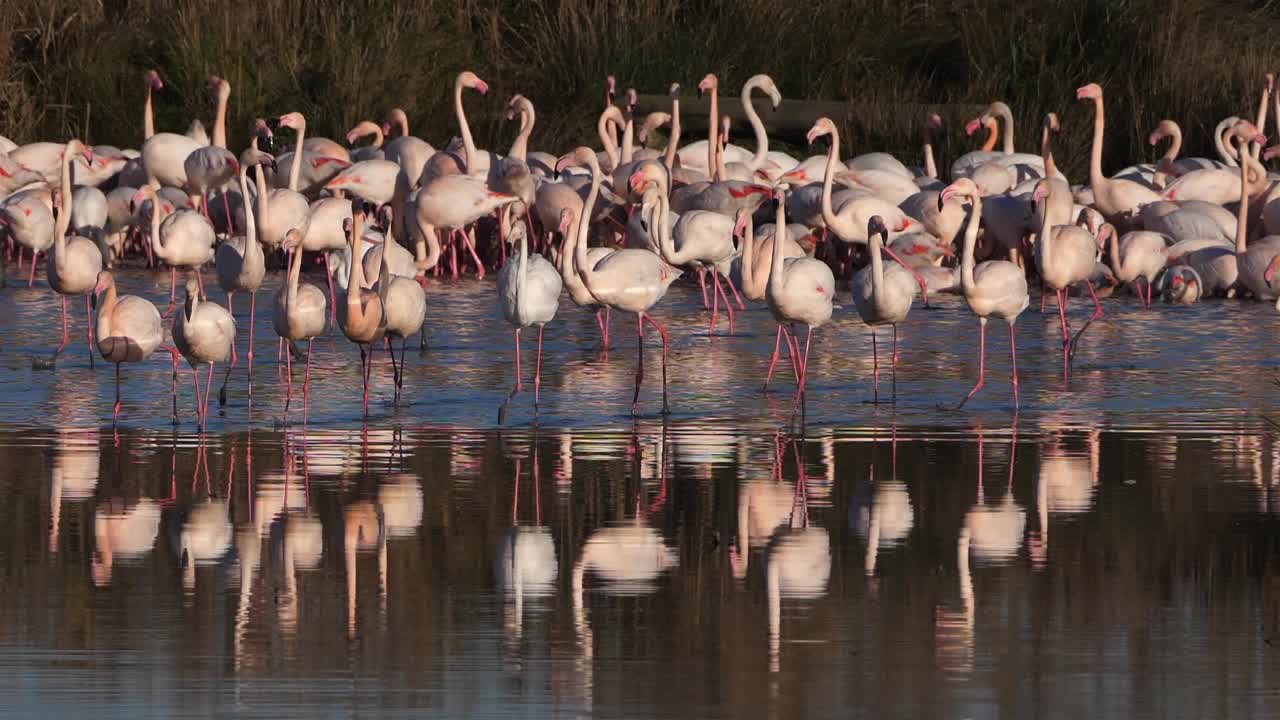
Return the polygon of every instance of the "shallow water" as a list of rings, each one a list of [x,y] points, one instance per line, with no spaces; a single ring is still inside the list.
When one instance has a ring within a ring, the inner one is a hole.
[[[870,343],[849,302],[815,338],[804,417],[793,417],[789,376],[767,397],[757,393],[774,334],[767,310],[744,312],[736,336],[707,340],[696,287],[676,286],[657,316],[672,328],[671,418],[658,417],[660,357],[651,334],[640,418],[628,414],[635,353],[632,319],[615,317],[616,347],[599,353],[593,317],[569,305],[546,333],[543,395],[535,427],[529,392],[517,397],[505,430],[495,428],[496,410],[513,379],[509,329],[495,313],[492,282],[431,286],[429,351],[408,353],[407,405],[392,407],[390,366],[378,361],[369,423],[361,424],[356,351],[341,337],[317,341],[310,425],[283,425],[269,295],[261,293],[253,409],[247,407],[242,373],[232,376],[229,406],[198,436],[192,418],[189,370],[182,368],[182,425],[170,428],[168,358],[124,368],[125,416],[111,428],[112,368],[89,369],[82,338],[55,370],[32,370],[31,359],[58,340],[57,305],[47,290],[5,289],[0,402],[0,573],[0,714],[123,717],[421,715],[671,717],[1263,717],[1280,701],[1280,596],[1276,512],[1280,510],[1280,446],[1265,415],[1273,403],[1275,311],[1265,304],[1224,302],[1143,312],[1127,297],[1104,301],[1108,316],[1088,329],[1069,385],[1061,379],[1056,316],[1027,312],[1018,327],[1023,412],[1012,415],[1004,327],[990,328],[988,386],[963,412],[951,409],[976,378],[976,323],[955,297],[904,324],[897,407],[870,404]],[[165,304],[168,275],[128,273],[121,284]],[[73,303],[73,339],[83,337],[83,304]]]

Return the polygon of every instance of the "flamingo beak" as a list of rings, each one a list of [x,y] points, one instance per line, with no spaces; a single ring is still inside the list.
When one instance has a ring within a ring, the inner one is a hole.
[[[978,129],[982,125],[979,119],[975,118],[966,123],[965,128],[965,132],[967,136],[972,136]]]
[[[485,81],[477,79],[473,89],[477,90],[481,95],[486,95],[489,90],[489,85]]]

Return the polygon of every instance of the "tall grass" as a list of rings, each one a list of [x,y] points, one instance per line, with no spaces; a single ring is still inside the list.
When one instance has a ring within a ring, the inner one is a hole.
[[[417,0],[411,3],[395,0],[48,0],[40,3],[11,3],[0,31],[0,133],[19,141],[87,135],[95,142],[137,147],[141,139],[142,75],[149,68],[159,69],[167,88],[156,99],[158,129],[182,131],[193,116],[209,119],[206,76],[220,74],[231,81],[231,144],[242,144],[249,120],[297,109],[308,116],[310,131],[336,138],[361,118],[379,117],[392,105],[406,108],[416,133],[439,145],[455,133],[450,97],[454,73],[471,67],[495,88],[488,99],[467,98],[472,125],[483,144],[502,148],[514,131],[501,120],[505,98],[518,91],[533,99],[540,113],[533,146],[555,151],[592,138],[604,76],[613,72],[623,86],[660,94],[674,80],[691,89],[704,72],[715,71],[728,91],[756,72],[770,72],[786,97],[849,101],[846,129],[853,152],[882,148],[914,158],[922,116],[903,107],[972,105],[1005,99],[1015,111],[1020,147],[1035,148],[1041,115],[1054,109],[1064,120],[1058,160],[1073,177],[1083,177],[1091,126],[1090,106],[1074,101],[1074,88],[1094,80],[1108,93],[1108,169],[1153,155],[1144,140],[1160,117],[1180,122],[1192,153],[1211,153],[1209,130],[1225,114],[1254,114],[1263,74],[1280,62],[1280,36],[1273,31],[1274,2],[1191,0],[920,0],[892,1],[786,0]],[[949,118],[951,157],[968,148],[959,115]]]

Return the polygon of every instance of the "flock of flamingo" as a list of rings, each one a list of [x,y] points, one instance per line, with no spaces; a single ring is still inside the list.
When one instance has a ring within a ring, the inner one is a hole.
[[[755,134],[755,151],[728,142],[729,121],[719,113],[717,77],[708,73],[697,87],[710,97],[708,138],[680,146],[680,88],[670,86],[671,110],[636,118],[634,90],[618,105],[612,76],[597,126],[603,152],[582,146],[560,155],[529,150],[535,106],[521,94],[510,98],[508,119],[519,119],[519,132],[506,156],[476,148],[463,108],[464,90],[486,93],[489,86],[469,70],[456,76],[453,98],[461,139],[440,150],[410,134],[406,114],[394,108],[382,125],[363,120],[345,136],[350,147],[306,133],[305,117],[293,111],[274,123],[295,133],[293,150],[274,156],[271,124],[255,119],[249,147],[238,155],[227,149],[228,81],[209,78],[216,114],[211,137],[197,119],[185,133],[155,132],[151,97],[164,83],[153,70],[147,74],[141,151],[85,145],[79,140],[18,145],[0,136],[0,225],[21,267],[27,249],[29,287],[43,253],[49,286],[62,298],[63,335],[49,368],[69,343],[68,300],[86,296],[89,347],[115,366],[117,420],[120,413],[120,368],[164,350],[172,356],[175,423],[179,356],[191,365],[199,426],[207,422],[215,363],[228,364],[218,400],[225,405],[227,380],[238,361],[233,295],[249,294],[248,392],[251,399],[256,295],[279,249],[289,256],[271,314],[292,402],[292,357],[305,355],[302,419],[307,420],[312,340],[335,326],[360,349],[366,417],[374,352],[383,345],[390,354],[399,401],[407,339],[423,331],[429,275],[458,277],[469,261],[477,278],[496,266],[499,308],[514,329],[517,383],[499,411],[499,423],[522,384],[521,331],[538,328],[533,407],[539,399],[543,330],[557,315],[563,290],[577,306],[594,311],[607,349],[612,310],[636,314],[639,350],[631,412],[636,412],[643,379],[646,323],[662,341],[662,412],[667,414],[667,328],[650,313],[684,271],[696,272],[714,335],[723,303],[730,335],[744,301],[765,302],[779,324],[764,387],[768,389],[785,343],[800,405],[805,392],[812,333],[831,319],[837,291],[847,282],[857,313],[872,330],[876,400],[880,373],[875,328],[890,325],[895,392],[898,332],[918,293],[961,293],[980,324],[978,381],[961,406],[985,385],[985,327],[991,317],[1009,324],[1012,394],[1018,407],[1015,322],[1030,303],[1029,280],[1055,296],[1062,327],[1063,373],[1069,376],[1075,340],[1065,314],[1072,287],[1089,291],[1095,308],[1089,324],[1103,315],[1099,297],[1126,286],[1150,309],[1155,291],[1171,303],[1192,303],[1213,295],[1280,298],[1280,177],[1262,167],[1280,148],[1263,149],[1269,104],[1280,120],[1280,97],[1268,75],[1255,121],[1230,116],[1214,130],[1218,158],[1179,158],[1182,134],[1173,120],[1160,121],[1149,142],[1170,144],[1158,163],[1135,165],[1109,177],[1103,173],[1103,88],[1089,83],[1076,96],[1095,105],[1088,184],[1073,186],[1056,166],[1050,145],[1060,123],[1052,112],[1044,120],[1039,154],[1015,151],[1012,111],[996,101],[965,127],[970,136],[985,127],[985,145],[954,160],[947,180],[940,178],[931,145],[943,126],[937,114],[924,119],[923,166],[914,169],[886,152],[869,152],[842,161],[836,123],[821,117],[808,133],[809,144],[828,137],[828,152],[800,159],[773,149],[751,97],[760,90],[776,108],[782,96],[768,75],[755,75],[741,88],[742,106]],[[131,252],[171,268],[170,304],[164,315],[150,300],[118,293],[112,273]],[[301,278],[305,252],[325,263],[327,291]],[[212,261],[226,305],[208,300],[202,271]],[[661,126],[670,126],[665,148],[636,147]],[[179,309],[178,270],[189,274]]]

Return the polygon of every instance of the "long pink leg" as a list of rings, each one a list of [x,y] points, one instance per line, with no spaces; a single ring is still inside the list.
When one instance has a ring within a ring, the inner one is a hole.
[[[1043,313],[1046,302],[1047,296],[1047,288],[1046,284],[1042,280],[1041,287],[1041,297],[1040,312]]]
[[[793,326],[784,330],[784,339],[786,340],[789,354],[789,358],[793,371],[793,375],[798,385],[803,373],[803,369],[800,364],[798,336],[796,334]]]
[[[610,346],[610,336],[611,314],[611,306],[605,306],[604,335],[604,346],[605,350],[608,350]]]
[[[725,279],[729,286],[738,305],[739,310],[745,311],[745,306],[738,290],[732,280],[730,276],[726,275]]]
[[[458,231],[454,229],[449,232],[450,260],[450,266],[452,279],[456,281],[459,276],[457,257],[457,242],[456,235]]]
[[[170,317],[176,309],[176,273],[177,269],[174,265],[171,269],[171,291],[170,302],[164,314],[165,319],[166,318]]]
[[[335,292],[332,272],[327,254],[322,254],[323,259],[325,266],[329,290],[331,318],[331,325],[337,326],[336,308],[337,306],[337,298]],[[353,262],[360,262],[360,259],[354,259]],[[359,289],[353,289],[353,291],[358,293]]]
[[[203,283],[202,271],[200,267],[193,268],[198,283],[200,296],[201,301],[208,298],[204,288]]]
[[[879,377],[878,360],[877,335],[874,329],[872,329],[873,359],[873,401],[878,403],[878,389]]]
[[[773,350],[767,375],[762,391],[767,393],[769,385],[773,377],[774,373],[779,357],[783,331],[783,327],[779,322],[775,340],[775,346]]]
[[[69,341],[68,326],[68,301],[66,295],[61,296],[62,306],[62,321],[63,335],[61,343],[54,352],[54,361],[65,348]]]
[[[288,414],[290,406],[292,393],[292,372],[291,361],[292,353],[286,353],[285,357],[286,373],[286,382],[287,386],[286,393],[286,403],[284,411],[285,418],[287,423]]]
[[[474,243],[470,235],[466,233],[460,233],[476,267],[477,279],[483,279],[485,275],[485,268],[478,254]]]
[[[224,207],[226,226],[226,230],[228,234],[235,234],[235,225],[229,206],[229,200],[228,200],[226,191],[220,191],[220,193]]]
[[[807,367],[813,331],[812,325],[807,327],[806,339],[803,357],[800,365],[803,369],[798,392],[798,396],[803,396],[807,386]]]
[[[1011,322],[1009,326],[1010,334],[1010,344],[1012,375],[1012,385],[1015,402],[1015,411],[1020,407],[1019,398],[1019,384],[1017,372],[1015,330],[1014,326]]]
[[[196,404],[198,428],[203,430],[203,417],[201,411],[202,404],[201,401],[201,391],[200,387],[198,366],[192,365],[194,391],[196,398]]]
[[[661,337],[663,348],[662,371],[663,399],[663,415],[670,414],[668,401],[667,378],[669,339],[667,329],[646,313],[642,313],[642,320],[648,322],[658,330]]]
[[[899,359],[898,342],[898,330],[896,322],[893,326],[893,342],[892,365],[892,401],[896,404],[896,371]]]
[[[733,336],[735,329],[735,321],[734,312],[727,295],[719,281],[719,273],[712,271],[714,284],[714,289],[724,301],[726,306],[726,312],[729,322],[729,334]]]
[[[534,402],[535,408],[538,406],[541,381],[540,376],[543,336],[544,326],[540,324],[538,334],[538,342],[535,372],[535,395]]]
[[[178,371],[179,353],[177,349],[173,347],[165,345],[160,345],[158,349],[166,351],[171,354],[172,368],[171,385],[172,407],[172,424],[176,426],[179,422],[178,417],[177,405],[178,385]]]
[[[87,293],[86,297],[87,337],[89,356],[89,363],[91,370],[94,366],[95,362],[94,357],[95,353],[94,342],[94,319],[92,305],[92,293]]]
[[[250,323],[249,338],[247,352],[248,392],[248,398],[252,401],[253,389],[253,372],[254,350],[254,334],[256,307],[256,289],[251,292]]]
[[[985,317],[980,317],[980,366],[978,382],[965,398],[956,409],[962,408],[983,386],[985,381],[985,331],[987,320]]]
[[[1104,313],[1098,297],[1097,296],[1091,281],[1086,280],[1086,285],[1095,304],[1095,312],[1090,320],[1092,321],[1100,319]]]
[[[910,273],[917,282],[921,289],[923,302],[926,306],[929,304],[927,283],[918,273],[914,268],[906,263],[891,249],[887,246],[883,246],[883,250],[896,262]]]
[[[713,336],[718,317],[719,294],[714,286],[717,284],[716,278],[716,274],[713,270],[712,274],[713,282],[713,288],[711,293],[712,303],[712,314],[709,328],[708,337]]]
[[[521,328],[516,328],[514,334],[514,340],[516,360],[516,392],[522,392],[522,366],[520,340]]]
[[[214,372],[214,363],[209,363],[207,368],[206,385],[201,415],[202,415],[202,427],[207,423],[208,407],[210,398],[212,377]]]
[[[702,295],[704,302],[704,309],[710,309],[710,303],[708,299],[705,281],[705,269],[700,266],[697,269]]]
[[[28,288],[33,287],[35,271],[39,254],[38,252],[33,250],[32,255],[31,268],[30,266]],[[21,259],[21,249],[19,252],[19,256]]]
[[[306,365],[306,369],[304,377],[304,388],[303,392],[304,412],[304,425],[306,425],[308,420],[309,400],[309,386],[311,363],[311,359],[312,339],[309,338]]]
[[[638,321],[638,362],[635,377],[635,384],[632,408],[632,414],[635,415],[638,405],[638,399],[644,375],[644,345],[645,341],[644,330],[644,313],[642,312],[637,315]]]
[[[113,426],[118,420],[121,408],[120,383],[120,363],[115,363],[115,392],[116,396],[113,411]]]

